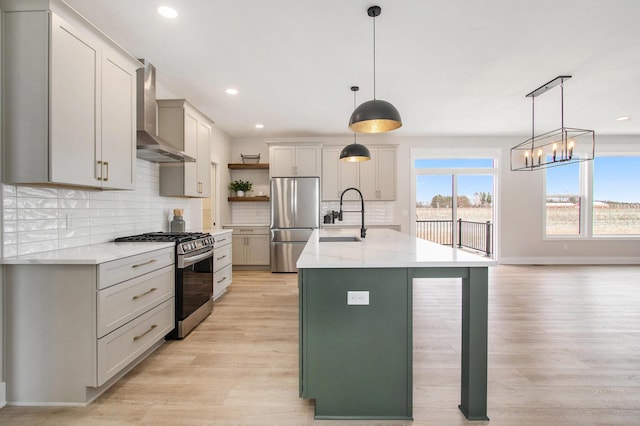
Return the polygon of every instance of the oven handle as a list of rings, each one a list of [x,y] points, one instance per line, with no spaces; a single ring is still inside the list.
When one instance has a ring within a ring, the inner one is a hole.
[[[211,248],[205,252],[191,257],[179,259],[178,266],[178,268],[185,268],[194,264],[202,260],[213,256],[213,248]]]

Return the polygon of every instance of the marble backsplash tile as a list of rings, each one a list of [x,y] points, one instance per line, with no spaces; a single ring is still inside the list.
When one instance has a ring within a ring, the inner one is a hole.
[[[365,202],[365,226],[368,224],[372,225],[395,224],[399,223],[395,217],[395,202],[391,201],[373,201]],[[361,213],[345,212],[341,223],[347,225],[360,225],[361,219]],[[330,212],[340,210],[340,205],[339,201],[327,201],[321,203],[321,217]],[[360,201],[343,201],[343,210],[354,211],[359,211],[361,207]]]
[[[232,203],[231,207],[232,219],[233,224],[269,224],[270,220],[270,210],[269,203],[265,202],[242,202],[238,203]],[[377,201],[373,202],[365,202],[365,224],[396,224],[399,222],[395,218],[395,203],[391,201]],[[339,201],[321,202],[320,218],[332,210],[339,211]],[[343,224],[356,225],[360,225],[361,217],[359,213],[345,213],[343,216]],[[344,201],[343,206],[344,210],[360,210],[360,201]]]
[[[159,164],[137,159],[136,189],[131,191],[94,191],[78,189],[2,185],[2,255],[6,257],[111,241],[116,237],[154,231],[168,231],[168,217],[174,208],[182,208],[188,216],[190,205],[187,199],[159,196]]]

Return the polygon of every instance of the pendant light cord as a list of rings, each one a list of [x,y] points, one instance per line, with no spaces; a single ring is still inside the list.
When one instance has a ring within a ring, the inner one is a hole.
[[[533,155],[534,151],[535,133],[535,106],[534,104],[535,96],[532,96],[532,128],[531,145],[532,165],[533,167]]]
[[[564,110],[563,91],[563,82],[564,80],[562,78],[560,86],[561,107],[561,126],[564,130]]]
[[[356,93],[359,89],[359,87],[357,86],[352,86],[351,89],[353,93],[353,108],[355,111],[356,107]],[[355,131],[353,131],[354,140],[354,144],[356,144],[356,138],[357,132]]]
[[[352,87],[353,92],[354,96],[353,106],[353,110],[357,109],[356,108],[356,91],[355,89],[354,91]],[[356,133],[358,132],[353,131],[354,140],[354,144],[356,144]]]
[[[375,101],[376,97],[376,27],[375,25],[376,19],[375,15],[373,18],[373,90],[373,98]]]

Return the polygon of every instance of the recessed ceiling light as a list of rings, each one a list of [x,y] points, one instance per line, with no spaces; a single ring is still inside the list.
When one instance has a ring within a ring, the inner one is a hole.
[[[236,95],[238,94],[238,90],[234,88],[227,88],[225,92],[230,95]]]
[[[631,119],[631,117],[629,116],[621,116],[615,119],[618,121],[626,121]]]
[[[160,15],[166,18],[175,19],[178,15],[178,14],[176,10],[168,6],[159,6],[157,10]]]
[[[264,125],[262,124],[256,124],[255,127],[256,129],[260,129],[264,128]]]

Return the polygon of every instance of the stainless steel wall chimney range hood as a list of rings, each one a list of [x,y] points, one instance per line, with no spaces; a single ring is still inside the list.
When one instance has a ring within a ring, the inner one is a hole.
[[[175,148],[168,142],[157,135],[157,112],[155,67],[151,64],[141,60],[140,61],[145,66],[137,70],[137,157],[152,162],[163,163],[174,162],[195,162],[196,159]]]

